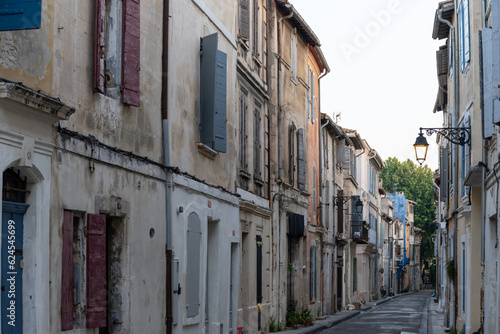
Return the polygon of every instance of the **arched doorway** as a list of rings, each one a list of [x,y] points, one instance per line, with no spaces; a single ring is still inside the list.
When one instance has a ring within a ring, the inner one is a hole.
[[[24,215],[29,206],[26,202],[27,192],[27,177],[21,175],[21,171],[10,168],[3,172],[2,201],[2,216],[0,262],[1,269],[0,282],[0,300],[2,309],[1,328],[1,333],[23,333],[22,308],[22,286],[23,254],[23,223]]]

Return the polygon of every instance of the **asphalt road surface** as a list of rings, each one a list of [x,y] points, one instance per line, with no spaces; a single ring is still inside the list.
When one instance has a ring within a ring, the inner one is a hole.
[[[418,334],[422,324],[424,334],[427,333],[427,322],[425,317],[423,325],[422,318],[427,312],[427,300],[430,295],[430,291],[423,291],[404,295],[377,306],[353,318],[338,325],[320,332],[324,334],[331,333],[340,334],[344,333],[349,334],[383,334],[387,333],[396,334]]]

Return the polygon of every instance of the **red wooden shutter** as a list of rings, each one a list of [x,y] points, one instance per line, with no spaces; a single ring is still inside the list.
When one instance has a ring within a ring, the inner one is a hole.
[[[123,23],[123,44],[122,67],[122,84],[121,88],[122,94],[122,100],[124,104],[126,104],[138,107],[140,104],[140,78],[139,74],[140,68],[140,0],[124,0],[123,3],[124,8]]]
[[[86,232],[87,238],[87,306],[86,310],[87,328],[91,328],[106,327],[106,274],[106,219],[104,215],[92,214],[87,214],[87,228]]]
[[[63,243],[62,248],[62,280],[61,284],[62,288],[61,295],[61,330],[64,331],[73,329],[73,307],[74,293],[73,286],[74,288],[73,267],[73,211],[64,210],[64,213],[62,229],[62,239]]]
[[[95,48],[94,52],[95,56],[94,71],[94,90],[104,94],[105,84],[105,43],[106,39],[105,16],[105,0],[96,0],[95,17]]]

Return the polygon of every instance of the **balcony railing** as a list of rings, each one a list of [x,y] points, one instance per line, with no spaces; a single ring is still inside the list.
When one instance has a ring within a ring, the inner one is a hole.
[[[369,240],[368,231],[368,229],[364,227],[362,222],[352,222],[351,225],[352,234],[353,241],[359,244],[367,244]]]

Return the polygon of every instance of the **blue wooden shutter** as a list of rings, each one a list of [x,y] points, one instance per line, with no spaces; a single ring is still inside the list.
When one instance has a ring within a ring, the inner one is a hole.
[[[106,261],[106,218],[104,215],[92,214],[87,214],[87,228],[86,232],[87,238],[87,304],[86,313],[87,317],[86,324],[87,328],[93,328],[106,327],[106,307],[107,303]]]
[[[240,0],[239,3],[240,7],[239,8],[239,34],[243,39],[247,39],[248,41],[250,34],[250,17],[249,0]]]
[[[199,315],[200,297],[200,268],[201,246],[201,221],[196,213],[191,213],[188,217],[187,244],[186,283],[186,303],[187,317],[193,317]]]
[[[304,131],[302,128],[297,130],[297,154],[298,176],[298,188],[301,190],[305,190],[306,181],[305,176],[306,178],[305,172],[306,174],[305,167],[305,163],[304,140]]]
[[[140,0],[123,0],[123,34],[122,69],[122,83],[121,87],[122,95],[122,100],[124,104],[140,107],[140,21]]]
[[[205,145],[219,152],[226,153],[226,101],[227,55],[217,49],[218,39],[218,34],[214,33],[201,39],[200,90],[200,141]]]
[[[64,210],[62,229],[62,266],[61,289],[61,330],[64,331],[73,329],[73,312],[74,290],[73,263],[73,211]]]
[[[41,13],[42,11],[41,0],[0,0],[0,31],[33,29],[37,29],[41,27]]]
[[[105,0],[95,0],[95,21],[94,52],[94,90],[104,94],[105,90],[105,54],[106,32],[105,16],[106,14]]]

